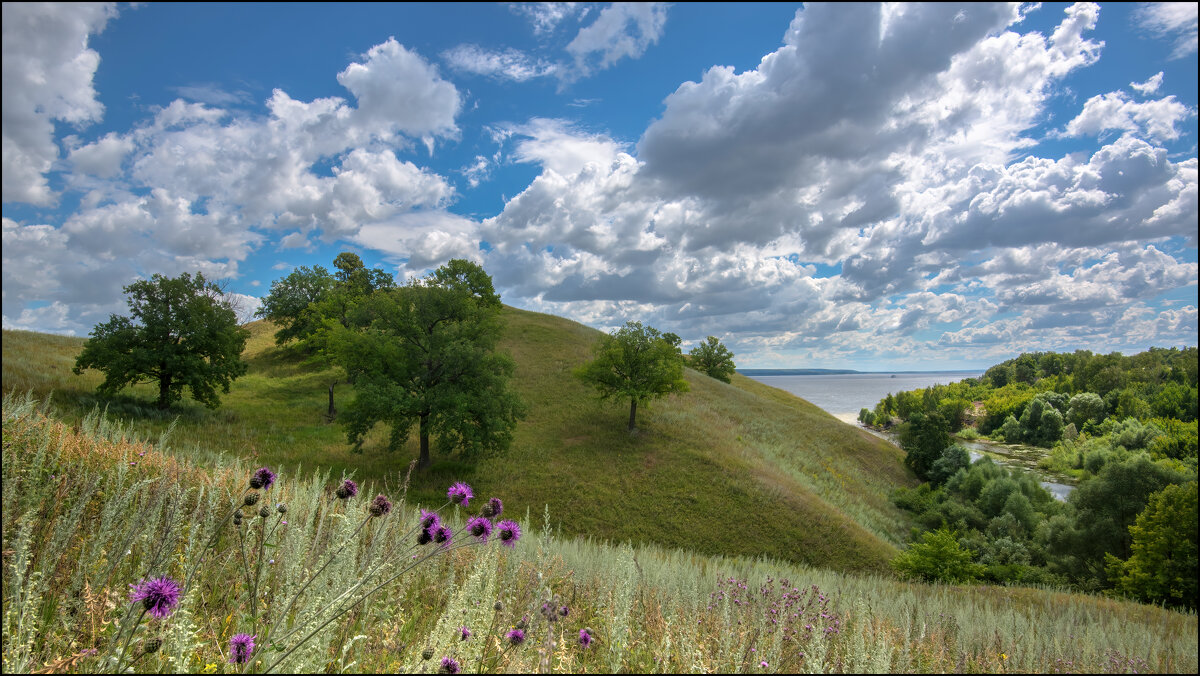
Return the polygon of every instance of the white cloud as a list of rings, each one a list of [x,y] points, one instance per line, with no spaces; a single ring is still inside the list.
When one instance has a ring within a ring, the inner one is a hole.
[[[1092,97],[1086,102],[1080,114],[1068,123],[1066,130],[1067,136],[1098,135],[1109,130],[1137,133],[1143,137],[1162,142],[1179,138],[1180,130],[1176,126],[1196,113],[1171,96],[1156,100],[1141,102],[1132,101],[1125,93],[1119,91]]]
[[[56,198],[44,177],[60,154],[54,139],[56,120],[82,127],[101,119],[105,108],[97,99],[92,80],[100,61],[98,53],[88,47],[89,37],[102,31],[108,20],[116,15],[115,3],[14,3],[3,4],[3,94],[2,99],[3,135],[3,201],[50,205]]]
[[[526,16],[533,26],[535,35],[543,35],[554,32],[561,22],[576,15],[585,16],[591,10],[587,4],[578,2],[524,2],[509,4],[509,9],[515,13]]]
[[[1162,85],[1164,75],[1163,71],[1159,71],[1158,73],[1142,83],[1131,82],[1130,87],[1138,92],[1140,95],[1145,96],[1156,93]]]
[[[135,147],[130,137],[120,136],[114,132],[110,132],[100,139],[90,144],[74,148],[70,152],[68,159],[77,171],[101,178],[111,178],[121,173],[121,166],[124,159]]]
[[[534,59],[519,50],[509,48],[502,51],[492,51],[470,44],[457,46],[443,53],[442,57],[453,68],[457,70],[496,78],[522,82],[536,78],[557,75],[560,65],[541,59]]]
[[[1141,28],[1163,39],[1174,40],[1174,46],[1171,58],[1176,59],[1185,57],[1196,52],[1198,44],[1197,30],[1198,20],[1197,4],[1193,2],[1156,2],[1143,4],[1135,13],[1135,20]]]
[[[661,37],[666,21],[667,3],[643,3],[617,2],[603,9],[592,24],[581,29],[565,49],[573,58],[577,74],[586,75],[595,70],[604,70],[624,58],[638,58]]]

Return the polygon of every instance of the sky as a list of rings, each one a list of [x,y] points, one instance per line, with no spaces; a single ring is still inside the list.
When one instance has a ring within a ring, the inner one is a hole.
[[[720,338],[743,368],[979,369],[1029,351],[1134,352],[1197,345],[1197,4],[1040,4],[545,3],[3,4],[3,327],[83,336],[126,306],[122,288],[138,279],[191,272],[222,281],[247,320],[275,281],[301,265],[330,267],[337,253],[350,250],[404,282],[457,257],[481,263],[507,305],[567,317],[607,332],[633,320],[682,336],[685,350],[710,335]]]

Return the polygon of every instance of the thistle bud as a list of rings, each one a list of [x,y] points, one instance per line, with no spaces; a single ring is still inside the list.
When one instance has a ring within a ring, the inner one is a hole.
[[[286,514],[288,510],[287,505],[283,503],[279,503],[276,507],[276,511],[281,514]]]
[[[422,660],[430,660],[433,656],[434,650],[428,647],[423,650],[422,655]]]
[[[162,640],[157,637],[153,637],[146,640],[143,644],[142,649],[144,654],[152,654],[158,651],[162,644]]]
[[[503,610],[503,605],[501,601],[497,601],[494,605],[494,610],[498,612]]]
[[[265,519],[269,516],[271,512],[269,508],[264,505],[259,511],[259,516]]]
[[[259,497],[259,493],[249,493],[244,497],[243,504],[246,506],[252,506],[258,503]]]

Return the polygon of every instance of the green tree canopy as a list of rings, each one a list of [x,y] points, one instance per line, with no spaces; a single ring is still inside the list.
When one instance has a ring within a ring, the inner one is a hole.
[[[982,571],[982,567],[972,562],[974,556],[973,552],[960,546],[953,532],[944,527],[938,530],[924,533],[920,543],[914,543],[904,552],[891,561],[891,565],[902,577],[932,582],[963,583],[976,579]]]
[[[138,281],[123,288],[132,316],[111,315],[109,321],[95,326],[72,370],[77,374],[89,367],[105,372],[105,379],[98,389],[101,394],[110,395],[127,386],[143,382],[155,382],[160,386],[156,406],[164,409],[182,398],[184,387],[188,388],[193,398],[210,408],[219,407],[217,388],[228,394],[232,381],[246,372],[248,366],[239,359],[250,333],[238,326],[236,314],[218,286],[209,282],[198,272],[195,277],[185,273],[176,279],[155,274],[151,280]]]
[[[629,431],[636,430],[636,415],[638,403],[649,399],[662,397],[672,393],[688,391],[689,387],[683,376],[683,358],[676,346],[655,329],[632,321],[613,333],[602,337],[595,350],[595,357],[575,371],[576,376],[596,389],[602,399],[617,398],[630,400]]]
[[[694,369],[705,373],[711,377],[729,384],[736,367],[733,361],[734,354],[714,336],[708,336],[705,340],[690,351],[691,365]]]
[[[934,463],[943,456],[944,452],[951,444],[948,424],[938,411],[925,414],[916,412],[900,430],[900,445],[906,454],[904,462],[911,469],[923,480],[929,479]]]
[[[1193,481],[1183,485],[1172,485],[1153,495],[1145,509],[1130,528],[1132,556],[1125,562],[1111,555],[1106,556],[1108,577],[1114,581],[1116,591],[1147,602],[1158,603],[1195,610],[1197,606],[1198,549],[1197,542],[1197,483]]]
[[[267,296],[263,298],[260,308],[256,311],[255,316],[267,319],[281,327],[275,334],[276,344],[281,345],[291,340],[307,338],[320,328],[320,317],[311,307],[323,300],[334,287],[335,279],[326,269],[320,266],[309,267],[301,266],[285,277],[274,281]]]
[[[415,425],[420,443],[419,467],[430,465],[430,440],[435,437],[439,451],[458,451],[461,455],[504,449],[511,441],[516,421],[523,415],[523,405],[507,385],[516,366],[510,357],[495,351],[500,334],[500,303],[485,272],[473,263],[456,259],[434,272],[431,277],[414,281],[402,287],[375,291],[356,307],[349,326],[331,325],[331,350],[354,386],[355,398],[341,417],[350,442],[358,446],[376,422],[391,425],[390,449],[406,441]]]

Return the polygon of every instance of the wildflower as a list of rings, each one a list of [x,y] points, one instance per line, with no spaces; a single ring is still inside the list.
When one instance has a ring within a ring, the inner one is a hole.
[[[262,467],[255,472],[250,479],[249,484],[252,489],[258,489],[267,490],[272,486],[278,476],[267,467]]]
[[[458,662],[452,658],[448,657],[442,657],[439,673],[451,674],[455,674],[459,672],[460,666]]]
[[[587,629],[581,629],[579,633],[579,644],[584,648],[590,647],[589,646],[593,640],[592,636]]]
[[[562,606],[559,610],[559,614],[563,617],[564,617],[568,616],[569,612],[569,608],[566,606]]]
[[[503,508],[502,500],[494,497],[489,499],[481,511],[483,516],[489,518],[494,518],[498,517],[502,514]]]
[[[468,505],[469,500],[473,497],[473,493],[469,485],[461,482],[457,482],[448,489],[448,497],[451,501],[464,507]]]
[[[369,507],[369,511],[373,516],[380,517],[388,514],[391,510],[392,504],[386,496],[379,494],[374,500]]]
[[[156,652],[162,647],[162,638],[154,637],[149,639],[148,639],[143,643],[142,650],[144,654],[152,654]]]
[[[244,664],[248,662],[255,647],[255,640],[256,636],[242,633],[231,636],[229,647],[229,662],[232,664]]]
[[[243,502],[244,506],[252,506],[258,503],[259,497],[259,493],[249,493],[244,497]]]
[[[357,483],[349,479],[345,479],[340,486],[336,489],[335,494],[337,498],[344,500],[351,498],[357,495],[358,491],[358,487]]]
[[[502,544],[514,549],[516,541],[521,537],[521,531],[519,526],[516,522],[509,520],[499,522],[496,527],[498,530],[498,536]]]
[[[462,626],[460,629],[460,640],[466,641],[470,637],[471,633],[468,627]]]
[[[768,668],[768,662],[764,660],[760,662],[760,667],[764,669]]]
[[[486,542],[492,530],[492,523],[486,518],[481,516],[469,519],[466,524],[466,530],[481,542]]]
[[[167,617],[178,603],[181,590],[179,586],[169,577],[164,576],[159,578],[150,580],[143,579],[137,585],[131,585],[131,593],[130,602],[135,603],[141,602],[146,610],[153,616],[159,619]]]
[[[440,525],[440,518],[437,512],[420,509],[420,515],[421,513],[420,524],[424,530],[430,530]]]
[[[431,534],[434,542],[440,544],[444,547],[449,547],[453,534],[453,532],[448,526],[441,525],[433,530]]]
[[[424,529],[417,536],[417,545],[423,545],[427,544],[433,540],[432,535],[429,529]]]
[[[520,645],[525,639],[524,631],[520,629],[512,629],[506,636],[507,640],[514,646]]]

